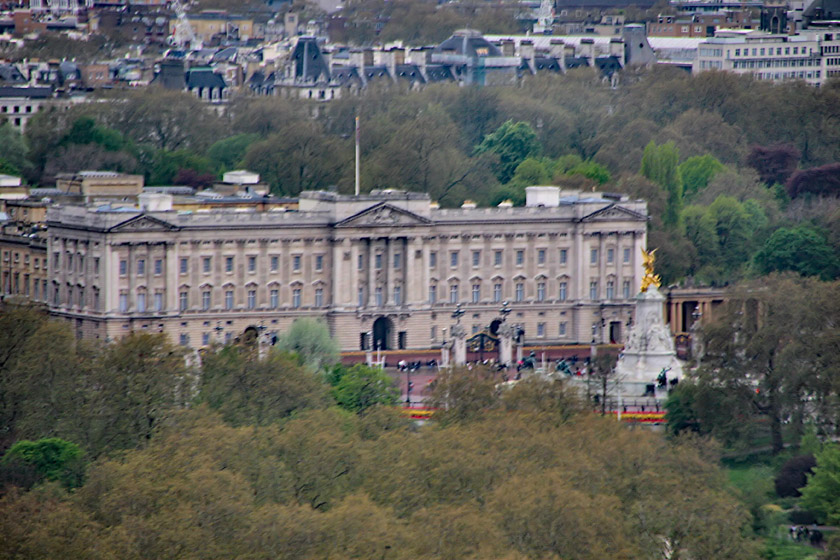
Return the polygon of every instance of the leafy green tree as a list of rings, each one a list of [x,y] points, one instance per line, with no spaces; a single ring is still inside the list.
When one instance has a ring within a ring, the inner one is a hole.
[[[303,410],[327,406],[326,387],[319,377],[305,369],[285,353],[271,352],[261,360],[257,350],[239,346],[227,346],[216,352],[208,352],[203,358],[197,401],[206,403],[221,414],[224,420],[234,426],[247,425],[261,426],[280,421]]]
[[[148,183],[152,185],[171,185],[182,170],[190,170],[199,173],[211,173],[214,167],[209,158],[201,156],[187,149],[173,151],[161,150],[155,151],[149,164],[148,173]]]
[[[718,242],[718,250],[722,266],[731,271],[736,270],[747,262],[752,251],[752,237],[756,230],[757,225],[748,213],[743,205],[732,197],[721,195],[708,208],[709,220],[713,223]]]
[[[14,444],[5,454],[2,462],[4,467],[16,462],[32,467],[41,479],[52,481],[59,481],[66,489],[80,486],[83,475],[84,467],[81,448],[74,443],[57,438],[44,438],[36,441],[22,440]]]
[[[478,154],[489,152],[498,156],[498,162],[494,167],[498,180],[503,183],[508,183],[513,176],[518,165],[529,157],[538,156],[541,152],[541,146],[537,138],[537,134],[527,122],[515,122],[509,120],[504,123],[493,133],[486,136],[476,150]]]
[[[776,271],[793,271],[806,276],[817,276],[824,280],[835,279],[840,271],[840,262],[834,249],[829,245],[825,236],[822,232],[806,225],[800,225],[793,228],[780,228],[771,234],[763,246],[756,254],[754,259],[758,271],[764,274]]]
[[[107,151],[118,151],[124,148],[125,142],[122,136],[118,131],[97,125],[95,119],[89,116],[82,116],[72,123],[70,128],[64,136],[61,142],[63,144],[97,144]]]
[[[338,362],[339,356],[339,348],[337,343],[330,335],[328,327],[321,321],[311,318],[301,318],[295,320],[289,329],[279,337],[275,349],[282,351],[292,352],[298,355],[301,362],[314,371],[319,371]]]
[[[703,156],[695,156],[688,158],[678,166],[678,171],[683,185],[684,195],[685,199],[690,200],[692,196],[706,188],[715,174],[724,169],[723,164],[718,161],[714,156],[707,154]]]
[[[11,126],[8,122],[2,121],[0,124],[0,146],[3,146],[2,155],[0,155],[0,164],[4,169],[1,173],[15,175],[19,175],[31,168],[31,164],[27,159],[27,154],[28,150],[21,134]]]
[[[645,148],[642,160],[640,174],[662,187],[667,192],[667,203],[662,220],[664,225],[668,227],[675,227],[678,223],[683,202],[683,186],[678,169],[679,159],[679,151],[672,142],[661,145],[651,141]]]
[[[360,363],[346,368],[339,366],[341,370],[337,375],[331,392],[338,405],[347,410],[358,413],[365,412],[370,408],[378,405],[391,406],[398,404],[399,392],[394,385],[394,380],[380,368],[374,368]]]
[[[802,497],[801,502],[803,506],[814,513],[821,522],[833,525],[840,523],[840,446],[833,444],[825,446],[816,456],[816,465],[813,470],[813,475],[808,478],[807,484],[801,491]]]
[[[215,168],[222,172],[235,169],[244,157],[247,150],[250,145],[259,139],[259,135],[251,133],[243,133],[219,140],[210,146],[207,152],[207,158],[213,163]]]
[[[436,415],[437,420],[445,424],[463,422],[478,419],[488,410],[499,405],[496,390],[497,380],[489,369],[481,367],[476,367],[469,369],[465,367],[445,369],[438,374],[435,380],[429,402],[432,407],[440,409]]]
[[[569,175],[580,175],[593,180],[599,184],[602,185],[610,181],[611,176],[608,170],[603,166],[591,160],[588,160],[575,166],[566,173]]]

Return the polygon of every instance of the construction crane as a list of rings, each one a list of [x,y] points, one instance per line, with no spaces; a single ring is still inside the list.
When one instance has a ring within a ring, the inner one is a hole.
[[[172,34],[170,38],[170,43],[183,50],[188,43],[191,49],[197,50],[202,48],[202,43],[195,34],[188,20],[184,6],[179,0],[173,0],[170,5],[177,17]]]

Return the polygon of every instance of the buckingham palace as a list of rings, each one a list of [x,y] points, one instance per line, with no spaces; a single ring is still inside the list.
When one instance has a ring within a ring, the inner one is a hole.
[[[498,319],[501,303],[507,301],[510,311],[507,321],[522,326],[529,344],[621,342],[633,312],[632,301],[642,277],[641,251],[646,245],[647,203],[616,194],[564,191],[557,187],[529,187],[524,208],[505,203],[489,208],[466,202],[459,208],[440,208],[424,193],[384,190],[356,196],[322,191],[302,192],[295,209],[186,211],[173,209],[170,194],[147,195],[134,207],[56,205],[48,211],[49,307],[52,314],[73,322],[78,336],[111,340],[133,331],[165,332],[181,345],[196,348],[233,339],[251,328],[270,334],[284,332],[296,318],[313,317],[324,321],[343,351],[368,349],[424,349],[440,346],[453,323],[452,313],[460,303],[462,326],[473,333],[486,329]]]

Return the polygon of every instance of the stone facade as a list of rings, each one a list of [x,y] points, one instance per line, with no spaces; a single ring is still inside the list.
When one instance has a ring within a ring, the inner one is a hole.
[[[182,344],[197,348],[218,340],[229,340],[251,326],[280,334],[298,317],[316,317],[325,321],[345,352],[376,345],[385,349],[421,349],[439,346],[453,323],[451,313],[459,302],[465,312],[460,322],[470,333],[485,328],[498,316],[502,301],[510,301],[508,322],[523,326],[529,343],[622,342],[642,275],[641,250],[646,244],[646,203],[618,196],[571,192],[540,186],[540,193],[529,192],[529,206],[519,207],[437,209],[425,194],[385,190],[354,197],[325,192],[302,192],[298,211],[233,212],[221,210],[191,213],[173,210],[148,211],[70,206],[51,208],[48,217],[51,313],[74,322],[79,336],[113,339],[135,330],[163,331]]]

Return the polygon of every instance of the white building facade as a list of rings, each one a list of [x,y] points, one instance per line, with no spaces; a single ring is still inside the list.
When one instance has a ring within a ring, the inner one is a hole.
[[[298,212],[176,212],[156,203],[156,211],[64,206],[50,209],[48,217],[49,305],[52,315],[72,321],[79,337],[114,339],[133,331],[167,332],[175,342],[194,348],[231,340],[251,327],[272,333],[283,333],[297,317],[314,317],[324,320],[344,351],[367,349],[372,342],[382,349],[424,349],[439,346],[453,322],[451,315],[459,303],[464,312],[461,324],[476,333],[497,320],[502,302],[509,301],[508,321],[523,326],[529,344],[560,344],[623,341],[642,275],[641,250],[646,244],[647,203],[617,196],[605,198],[595,193],[562,192],[555,187],[530,188],[527,207],[437,209],[426,194],[379,190],[359,197],[319,191],[301,193]]]

